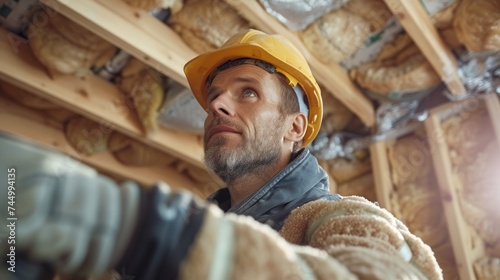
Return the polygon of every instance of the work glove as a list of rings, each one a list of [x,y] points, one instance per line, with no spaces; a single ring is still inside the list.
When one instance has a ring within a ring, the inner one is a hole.
[[[48,267],[59,273],[79,277],[102,274],[114,268],[123,275],[143,279],[177,278],[178,269],[202,224],[205,206],[191,194],[186,192],[171,192],[168,186],[161,183],[149,188],[139,187],[135,182],[126,182],[119,187],[113,180],[99,174],[93,169],[64,155],[14,139],[0,134],[0,149],[2,156],[0,163],[0,213],[3,214],[2,220],[13,224],[13,249],[5,242],[11,233],[10,229],[0,232],[0,253],[10,261],[8,254],[12,251],[14,255],[12,263],[3,262],[0,274],[0,279],[39,279],[40,275],[35,273],[41,266]],[[20,262],[24,264],[26,260],[30,261],[27,266],[19,267]],[[9,183],[9,177],[13,177],[15,182]],[[33,266],[38,262],[40,266]]]
[[[110,269],[117,262],[132,234],[137,220],[139,196],[140,191],[136,183],[127,182],[119,189],[115,182],[99,174],[94,170],[67,156],[20,141],[5,135],[0,135],[0,149],[2,156],[0,163],[0,213],[3,223],[7,222],[10,228],[3,226],[0,235],[0,247],[3,257],[7,256],[7,260],[3,262],[0,274],[0,279],[21,279],[29,273],[18,266],[26,258],[33,262],[42,262],[58,272],[79,275],[100,274]],[[6,255],[13,252],[14,257]]]

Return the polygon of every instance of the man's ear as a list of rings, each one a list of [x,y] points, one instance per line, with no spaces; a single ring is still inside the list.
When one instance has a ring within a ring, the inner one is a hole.
[[[307,130],[307,119],[304,113],[296,113],[291,115],[290,114],[291,121],[285,134],[284,139],[292,142],[296,142],[301,140],[304,138],[306,130]]]

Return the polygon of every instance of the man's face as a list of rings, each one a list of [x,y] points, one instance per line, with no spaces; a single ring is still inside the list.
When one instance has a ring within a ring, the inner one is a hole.
[[[207,100],[209,105],[208,110],[208,116],[205,122],[204,147],[205,151],[205,162],[223,181],[228,182],[250,172],[256,172],[278,161],[282,153],[284,129],[283,122],[284,118],[280,112],[281,88],[277,77],[256,66],[243,64],[221,71],[214,79],[208,90]]]

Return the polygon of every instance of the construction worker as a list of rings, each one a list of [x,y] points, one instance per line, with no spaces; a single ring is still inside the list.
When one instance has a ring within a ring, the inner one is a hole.
[[[0,162],[0,197],[16,197],[15,234],[8,230],[0,235],[0,253],[6,257],[0,272],[0,279],[40,279],[53,271],[77,277],[99,275],[114,268],[125,279],[442,279],[441,271],[430,249],[387,211],[360,197],[342,197],[329,193],[327,175],[304,147],[314,139],[321,125],[322,105],[319,89],[304,58],[292,44],[279,35],[270,35],[254,30],[248,30],[231,37],[220,49],[200,55],[186,64],[185,72],[194,95],[208,114],[205,124],[204,146],[206,164],[228,185],[208,198],[217,205],[205,204],[187,192],[173,192],[162,184],[149,188],[139,187],[135,182],[125,182],[119,189],[114,182],[91,169],[62,155],[36,148],[4,136],[0,137],[3,158]],[[15,193],[6,183],[10,175],[5,170],[15,171]],[[9,200],[1,200],[0,209],[7,209]],[[8,239],[16,241],[14,246],[3,241]]]
[[[208,200],[218,204],[224,211],[251,216],[259,222],[268,224],[276,230],[280,229],[291,210],[308,202],[319,199],[338,200],[340,196],[330,193],[327,174],[319,165],[315,157],[305,148],[318,134],[322,119],[322,102],[320,90],[304,57],[289,41],[278,35],[269,35],[256,30],[247,30],[235,35],[219,49],[200,55],[186,64],[185,72],[192,91],[199,103],[209,113],[205,123],[204,146],[204,160],[208,167],[226,183],[226,187],[209,196]]]

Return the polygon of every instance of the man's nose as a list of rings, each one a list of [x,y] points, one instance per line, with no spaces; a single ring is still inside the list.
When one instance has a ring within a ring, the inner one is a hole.
[[[220,94],[213,100],[211,102],[209,105],[209,112],[214,114],[217,115],[232,116],[234,115],[233,102],[231,98],[231,96],[229,92],[225,92]]]

